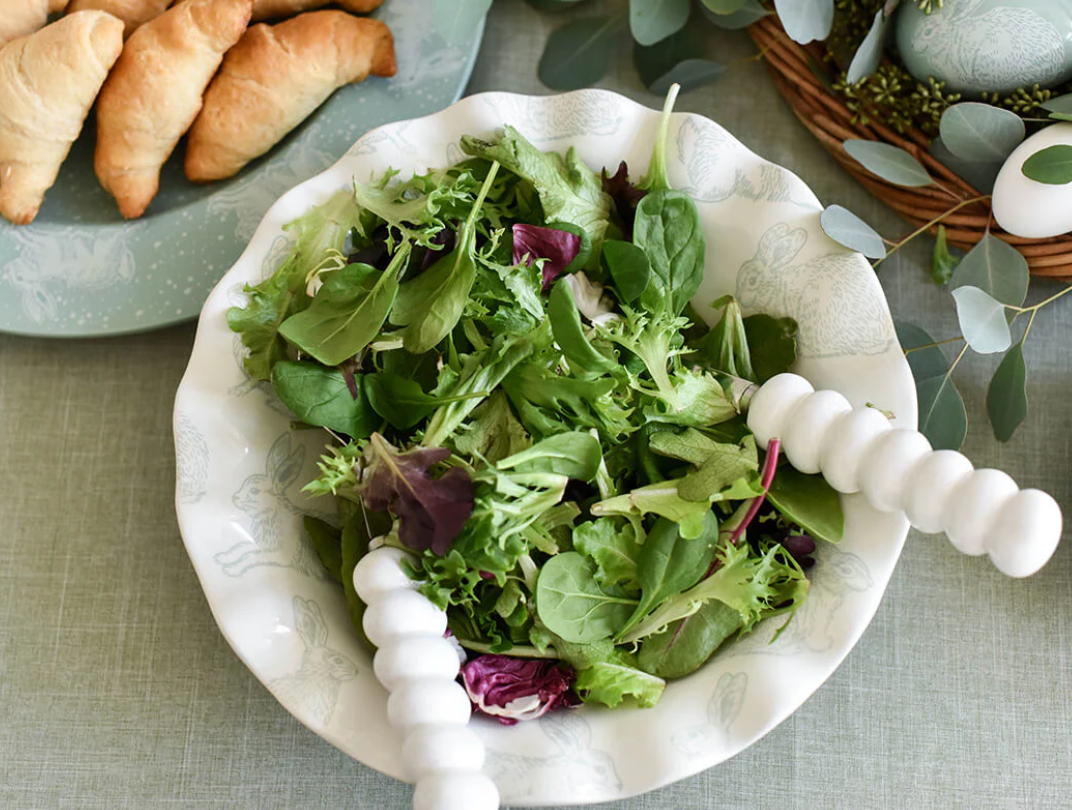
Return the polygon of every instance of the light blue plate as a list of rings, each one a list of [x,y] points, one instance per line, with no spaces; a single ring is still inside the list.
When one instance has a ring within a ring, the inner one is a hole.
[[[376,15],[393,29],[399,73],[390,80],[375,78],[344,88],[272,151],[231,180],[200,187],[186,181],[182,171],[183,142],[163,170],[160,192],[142,219],[124,223],[112,198],[99,186],[92,169],[94,121],[89,119],[33,225],[16,228],[0,218],[0,331],[40,336],[79,337],[144,331],[196,317],[209,292],[240,255],[269,207],[287,190],[330,167],[365,131],[395,120],[425,116],[458,100],[469,78],[484,30],[482,15],[474,26],[439,10],[457,0],[440,0],[430,20],[427,0],[389,0]]]

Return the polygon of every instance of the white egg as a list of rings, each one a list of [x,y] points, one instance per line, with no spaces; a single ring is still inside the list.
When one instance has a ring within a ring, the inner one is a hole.
[[[461,666],[455,649],[445,638],[428,635],[417,635],[399,638],[377,651],[374,658],[374,670],[378,680],[388,689],[394,689],[402,679],[428,677],[452,681],[457,675]]]
[[[1030,156],[1047,147],[1060,144],[1072,145],[1072,123],[1058,123],[1046,127],[1023,142],[1006,160],[996,179],[992,199],[992,208],[995,220],[1002,229],[1014,235],[1030,238],[1048,238],[1072,231],[1072,184],[1052,185],[1029,179],[1022,173],[1022,166]]]

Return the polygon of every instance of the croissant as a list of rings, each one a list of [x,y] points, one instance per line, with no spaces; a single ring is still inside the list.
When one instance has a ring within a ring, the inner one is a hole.
[[[70,0],[68,7],[68,13],[84,10],[101,10],[106,11],[124,22],[126,26],[124,36],[129,37],[134,30],[163,13],[173,0]]]
[[[185,164],[187,177],[199,183],[233,176],[252,159],[264,154],[343,85],[364,80],[369,74],[392,76],[396,70],[393,37],[388,27],[377,19],[354,17],[342,11],[321,11],[304,14],[275,26],[260,24],[251,27],[224,60],[221,70],[207,91],[203,108],[189,133]]]
[[[109,71],[122,50],[122,22],[104,12],[83,12],[65,17],[33,34],[10,43],[0,50],[0,215],[21,226],[33,221],[71,146],[80,133],[85,119]]]
[[[33,33],[46,25],[49,14],[63,11],[67,4],[67,0],[0,0],[0,47],[14,39]]]
[[[327,5],[333,0],[255,0],[252,17],[254,21],[290,16]],[[361,14],[371,12],[383,4],[384,0],[334,0],[335,4],[350,13]]]
[[[141,216],[158,191],[161,168],[200,111],[205,89],[221,63],[224,53],[239,40],[248,23],[253,0],[183,0],[163,14],[134,31],[102,90],[98,101],[95,169],[102,186],[117,199],[121,214],[128,219]]]

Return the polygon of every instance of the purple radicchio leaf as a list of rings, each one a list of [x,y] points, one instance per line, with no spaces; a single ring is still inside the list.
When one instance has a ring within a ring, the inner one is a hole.
[[[461,670],[463,684],[476,711],[493,717],[505,725],[514,725],[520,720],[535,719],[556,708],[574,706],[580,702],[570,688],[575,678],[574,670],[551,660],[514,658],[506,655],[490,654],[480,656],[467,663]]]
[[[529,265],[538,259],[545,259],[542,269],[544,292],[548,289],[553,280],[563,273],[580,252],[583,241],[579,235],[566,231],[518,223],[513,226],[513,262],[519,264],[528,258]]]
[[[629,181],[628,168],[626,162],[622,160],[615,175],[609,177],[604,167],[602,174],[602,190],[612,198],[617,215],[622,225],[625,240],[631,241],[637,203],[647,194],[646,190],[638,188]]]
[[[419,551],[430,549],[440,557],[446,554],[452,541],[462,530],[474,508],[474,489],[472,479],[463,468],[453,467],[436,479],[431,476],[429,469],[449,457],[450,451],[444,448],[422,448],[399,453],[378,434],[371,435],[368,453],[371,459],[367,469],[363,497],[365,505],[373,511],[389,511],[399,519],[399,540],[408,548]]]

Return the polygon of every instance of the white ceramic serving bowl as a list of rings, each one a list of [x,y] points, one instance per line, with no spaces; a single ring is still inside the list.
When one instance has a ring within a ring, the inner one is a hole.
[[[660,114],[613,93],[589,90],[548,98],[495,93],[472,96],[433,116],[387,125],[364,135],[337,165],[284,195],[268,213],[242,257],[211,294],[202,312],[192,358],[177,395],[174,420],[178,465],[177,511],[185,543],[220,628],[238,655],[296,718],[358,761],[401,779],[400,736],[386,721],[386,696],[349,622],[341,587],[328,579],[301,530],[302,511],[331,513],[333,503],[304,499],[299,490],[313,475],[324,441],[318,432],[291,432],[289,415],[266,385],[252,382],[241,368],[242,343],[227,327],[227,308],[243,303],[242,286],[270,274],[288,250],[283,225],[351,183],[395,167],[405,175],[454,162],[463,157],[457,145],[462,134],[489,135],[509,122],[542,149],[575,149],[593,169],[627,160],[634,178],[646,169]],[[908,531],[903,516],[878,514],[858,496],[845,497],[846,535],[841,545],[821,547],[808,601],[776,644],[767,645],[777,621],[718,654],[701,672],[671,684],[656,709],[610,711],[587,707],[508,728],[480,718],[472,722],[489,749],[487,769],[500,785],[504,805],[551,805],[614,800],[653,789],[708,768],[740,752],[784,720],[831,675],[864,631],[877,608]],[[831,242],[819,228],[820,203],[799,178],[753,154],[718,125],[695,114],[676,114],[672,122],[668,156],[671,183],[696,197],[708,241],[707,278],[696,300],[698,312],[714,315],[708,304],[723,293],[734,292],[749,310],[792,315],[801,323],[799,372],[817,387],[836,388],[855,405],[871,402],[895,413],[899,426],[916,427],[915,389],[878,282],[867,260]]]

